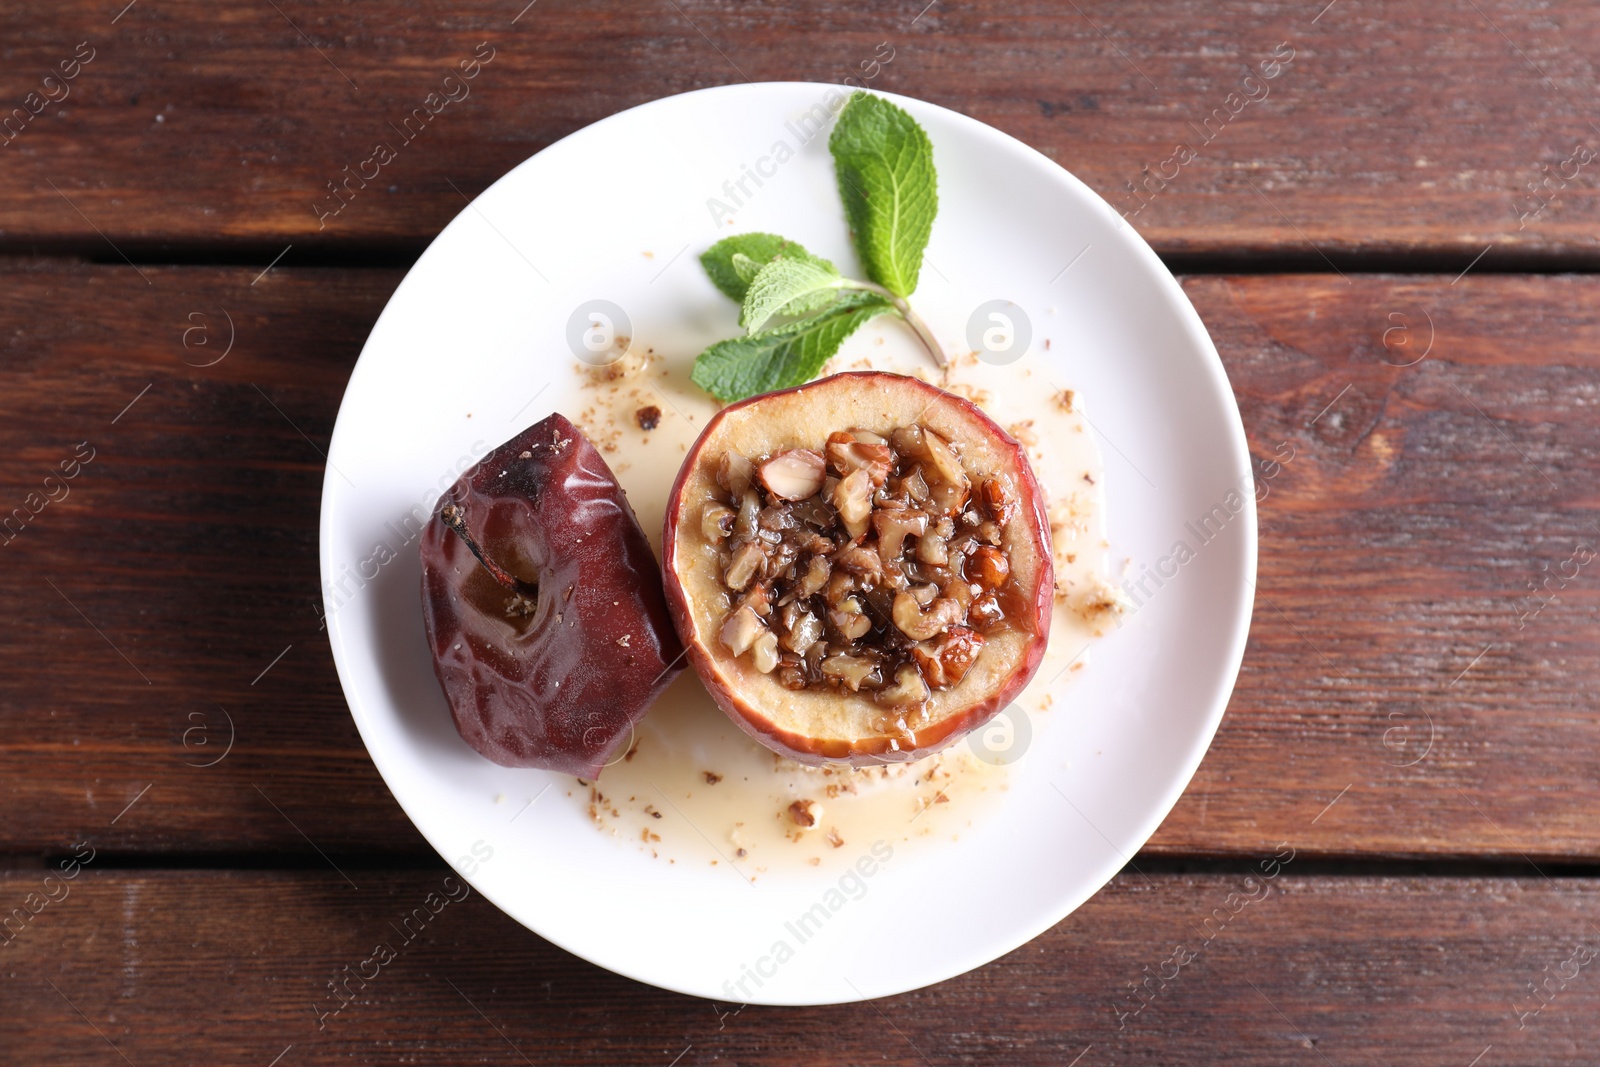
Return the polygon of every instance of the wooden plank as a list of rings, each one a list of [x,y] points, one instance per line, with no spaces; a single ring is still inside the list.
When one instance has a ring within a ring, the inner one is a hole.
[[[1584,110],[1600,11],[1579,2],[1464,5],[1169,0],[1065,6],[1044,0],[856,6],[839,0],[761,6],[714,0],[660,6],[608,1],[588,5],[424,2],[399,11],[374,5],[229,4],[184,0],[128,5],[75,1],[0,11],[8,58],[0,78],[0,115],[12,115],[0,148],[0,240],[7,249],[69,246],[160,257],[164,242],[235,243],[263,261],[283,248],[361,242],[416,250],[487,184],[552,141],[614,112],[665,95],[748,79],[833,81],[872,70],[871,87],[917,96],[971,114],[1041,149],[1112,200],[1163,253],[1288,253],[1315,264],[1338,252],[1428,253],[1455,270],[1492,245],[1488,266],[1548,253],[1593,263],[1600,210],[1591,155],[1598,131]],[[350,204],[324,227],[314,206],[389,141],[396,157],[350,190]],[[429,93],[457,95],[411,140],[394,132]],[[494,56],[464,90],[442,79],[483,44]]]
[[[1427,1065],[1585,1063],[1600,1055],[1600,986],[1592,973],[1600,938],[1592,921],[1600,891],[1593,882],[1528,878],[1347,878],[1298,876],[1291,865],[1271,881],[1254,875],[1122,877],[1055,929],[987,967],[928,989],[867,1004],[801,1009],[744,1008],[667,993],[610,974],[555,948],[513,922],[442,871],[361,874],[359,890],[334,877],[308,873],[83,871],[72,883],[51,882],[55,896],[2,947],[0,1042],[9,1062],[132,1062],[144,1067],[195,1063],[436,1062],[502,1064],[892,1064],[1214,1064],[1220,1047],[1235,1064],[1404,1063]],[[0,876],[0,901],[9,911],[42,890],[44,870]],[[398,932],[394,924],[433,893],[454,898],[424,925]],[[377,944],[389,945],[394,958],[374,969]]]
[[[1262,853],[1286,838],[1322,854],[1600,858],[1600,799],[1578,786],[1599,772],[1600,724],[1590,712],[1600,667],[1593,568],[1529,601],[1527,583],[1567,572],[1596,534],[1596,352],[1600,352],[1600,278],[1478,275],[1463,278],[1207,277],[1185,283],[1227,363],[1258,460],[1294,454],[1264,485],[1260,594],[1245,666],[1228,716],[1192,787],[1150,846],[1159,853]],[[106,850],[230,852],[240,850],[425,851],[371,767],[348,716],[319,624],[316,531],[325,444],[349,368],[397,273],[273,269],[147,268],[50,265],[6,269],[0,283],[0,318],[11,325],[5,344],[0,490],[7,515],[86,440],[95,458],[4,547],[0,609],[17,622],[0,635],[0,851],[59,849],[89,833]],[[225,710],[237,730],[228,758],[208,768],[226,736]],[[1430,317],[1436,336],[1425,360],[1402,368],[1423,345]],[[1394,314],[1414,324],[1410,349],[1393,330]],[[203,367],[223,346],[231,318],[235,345],[223,361]]]

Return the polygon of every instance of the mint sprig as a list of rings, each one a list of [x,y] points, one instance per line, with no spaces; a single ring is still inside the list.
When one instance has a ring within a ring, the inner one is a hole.
[[[879,314],[893,312],[910,327],[938,365],[947,363],[938,341],[905,299],[915,291],[937,207],[937,186],[931,143],[922,128],[903,110],[880,97],[857,91],[841,110],[829,143],[852,240],[868,280],[845,278],[831,262],[813,255],[797,243],[767,232],[744,234],[722,239],[702,254],[701,261],[716,288],[741,304],[740,323],[748,334],[712,345],[697,357],[690,379],[721,400],[730,401],[797,385],[811,379],[860,325]]]

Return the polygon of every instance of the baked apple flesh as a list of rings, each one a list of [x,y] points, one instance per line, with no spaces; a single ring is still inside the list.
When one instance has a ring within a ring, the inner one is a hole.
[[[981,725],[1016,697],[1038,669],[1048,637],[1053,601],[1053,575],[1044,500],[1022,447],[969,401],[914,378],[878,372],[846,373],[730,406],[709,422],[681,471],[668,507],[664,544],[667,600],[690,659],[720,708],[761,743],[800,762],[867,764],[921,759]]]
[[[564,417],[555,413],[492,451],[444,495],[421,542],[424,622],[436,672],[460,736],[479,753],[501,766],[542,768],[592,779],[625,750],[648,707],[681,670],[681,649],[666,608],[658,564],[625,495],[598,450]]]

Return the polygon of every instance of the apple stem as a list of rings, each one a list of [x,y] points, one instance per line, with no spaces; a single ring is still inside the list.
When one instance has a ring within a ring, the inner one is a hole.
[[[857,289],[872,292],[886,299],[893,307],[895,311],[912,331],[937,366],[942,369],[948,366],[949,361],[942,347],[926,322],[905,299],[875,283],[848,279],[839,287]]]
[[[444,524],[462,540],[483,568],[501,585],[511,592],[526,596],[528,590],[525,584],[511,575],[485,556],[480,547],[467,531],[464,514],[455,503],[447,503],[441,508],[440,517]]]

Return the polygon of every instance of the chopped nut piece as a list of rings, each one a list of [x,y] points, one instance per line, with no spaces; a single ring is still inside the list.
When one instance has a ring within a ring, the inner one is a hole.
[[[795,825],[803,829],[809,829],[816,826],[822,813],[822,807],[814,801],[808,799],[794,801],[789,805],[788,812]]]
[[[753,642],[751,648],[753,665],[764,674],[772,672],[778,666],[777,638],[772,632],[768,631],[759,635]]]
[[[798,597],[807,598],[819,593],[827,583],[831,572],[830,564],[824,556],[818,555],[812,557],[805,574],[795,588]]]
[[[882,573],[883,565],[878,550],[864,545],[852,545],[839,553],[835,558],[835,564],[842,569],[852,573],[865,575]]]
[[[822,626],[817,617],[810,611],[798,613],[788,628],[783,644],[798,655],[804,656],[822,635]]]
[[[749,649],[759,635],[765,630],[759,618],[751,608],[745,606],[730,614],[722,626],[719,637],[722,642],[734,655],[741,655]]]
[[[702,535],[709,541],[716,544],[726,538],[733,530],[737,512],[719,503],[711,502],[706,505],[702,512],[701,521]]]
[[[879,691],[876,699],[882,703],[893,705],[906,705],[920,703],[928,699],[929,689],[918,666],[912,663],[901,665],[895,676],[896,680],[893,686]]]
[[[1009,479],[1004,477],[994,477],[985,480],[982,485],[980,494],[985,507],[994,521],[1002,526],[1008,523],[1016,508],[1015,493]]]
[[[915,597],[907,592],[900,592],[895,595],[893,606],[893,621],[900,631],[914,640],[928,640],[941,633],[954,623],[962,614],[960,604],[951,598],[936,599],[925,614]]]
[[[841,654],[826,657],[822,662],[820,668],[823,674],[837,679],[854,691],[859,691],[863,686],[881,682],[876,663],[869,658]]]
[[[835,433],[829,436],[826,448],[828,463],[832,470],[842,477],[859,470],[866,470],[874,487],[884,485],[892,467],[892,452],[886,443],[868,443],[861,440],[863,434],[859,433]]]
[[[884,560],[896,560],[902,555],[904,539],[911,535],[920,537],[926,533],[928,518],[925,513],[908,509],[900,511],[878,511],[873,514],[872,522],[879,541],[879,553]]]
[[[967,574],[986,589],[997,589],[1004,585],[1009,578],[1010,564],[1005,554],[999,548],[984,546],[976,549],[968,560]]]
[[[855,612],[837,610],[829,612],[829,619],[840,633],[849,641],[857,641],[864,637],[871,629],[871,619],[859,611],[858,606]],[[855,598],[849,598],[846,604],[856,604]]]
[[[923,441],[930,460],[931,472],[936,480],[930,486],[930,496],[933,503],[939,510],[952,514],[960,511],[966,504],[970,488],[970,481],[963,470],[959,461],[947,443],[932,431],[924,431]]]
[[[730,589],[742,591],[748,584],[763,560],[763,553],[755,543],[746,543],[736,551],[724,576],[724,580]]]
[[[704,771],[704,780],[709,785],[713,785],[718,783],[722,780],[722,776],[710,771]]]
[[[852,538],[859,538],[866,532],[871,508],[871,495],[872,485],[870,477],[865,471],[857,470],[841,479],[833,492],[833,503]]]
[[[641,430],[648,432],[655,429],[659,425],[662,414],[661,408],[654,405],[649,405],[638,408],[635,414],[635,419]]]
[[[922,436],[934,472],[940,480],[950,484],[966,484],[968,479],[958,460],[946,442],[934,432],[925,430]]]
[[[753,476],[753,466],[746,457],[732,452],[725,452],[720,460],[717,476],[718,484],[736,497],[742,497],[750,487]]]
[[[914,646],[913,655],[930,685],[941,688],[958,684],[976,659],[985,639],[973,630],[957,626],[938,641]]]
[[[760,477],[764,485],[776,496],[789,501],[798,501],[811,497],[821,490],[826,476],[824,461],[819,453],[806,449],[793,449],[778,453],[760,466]]]
[[[973,600],[968,612],[969,619],[981,630],[987,630],[1003,621],[1004,613],[993,593],[985,593]]]

